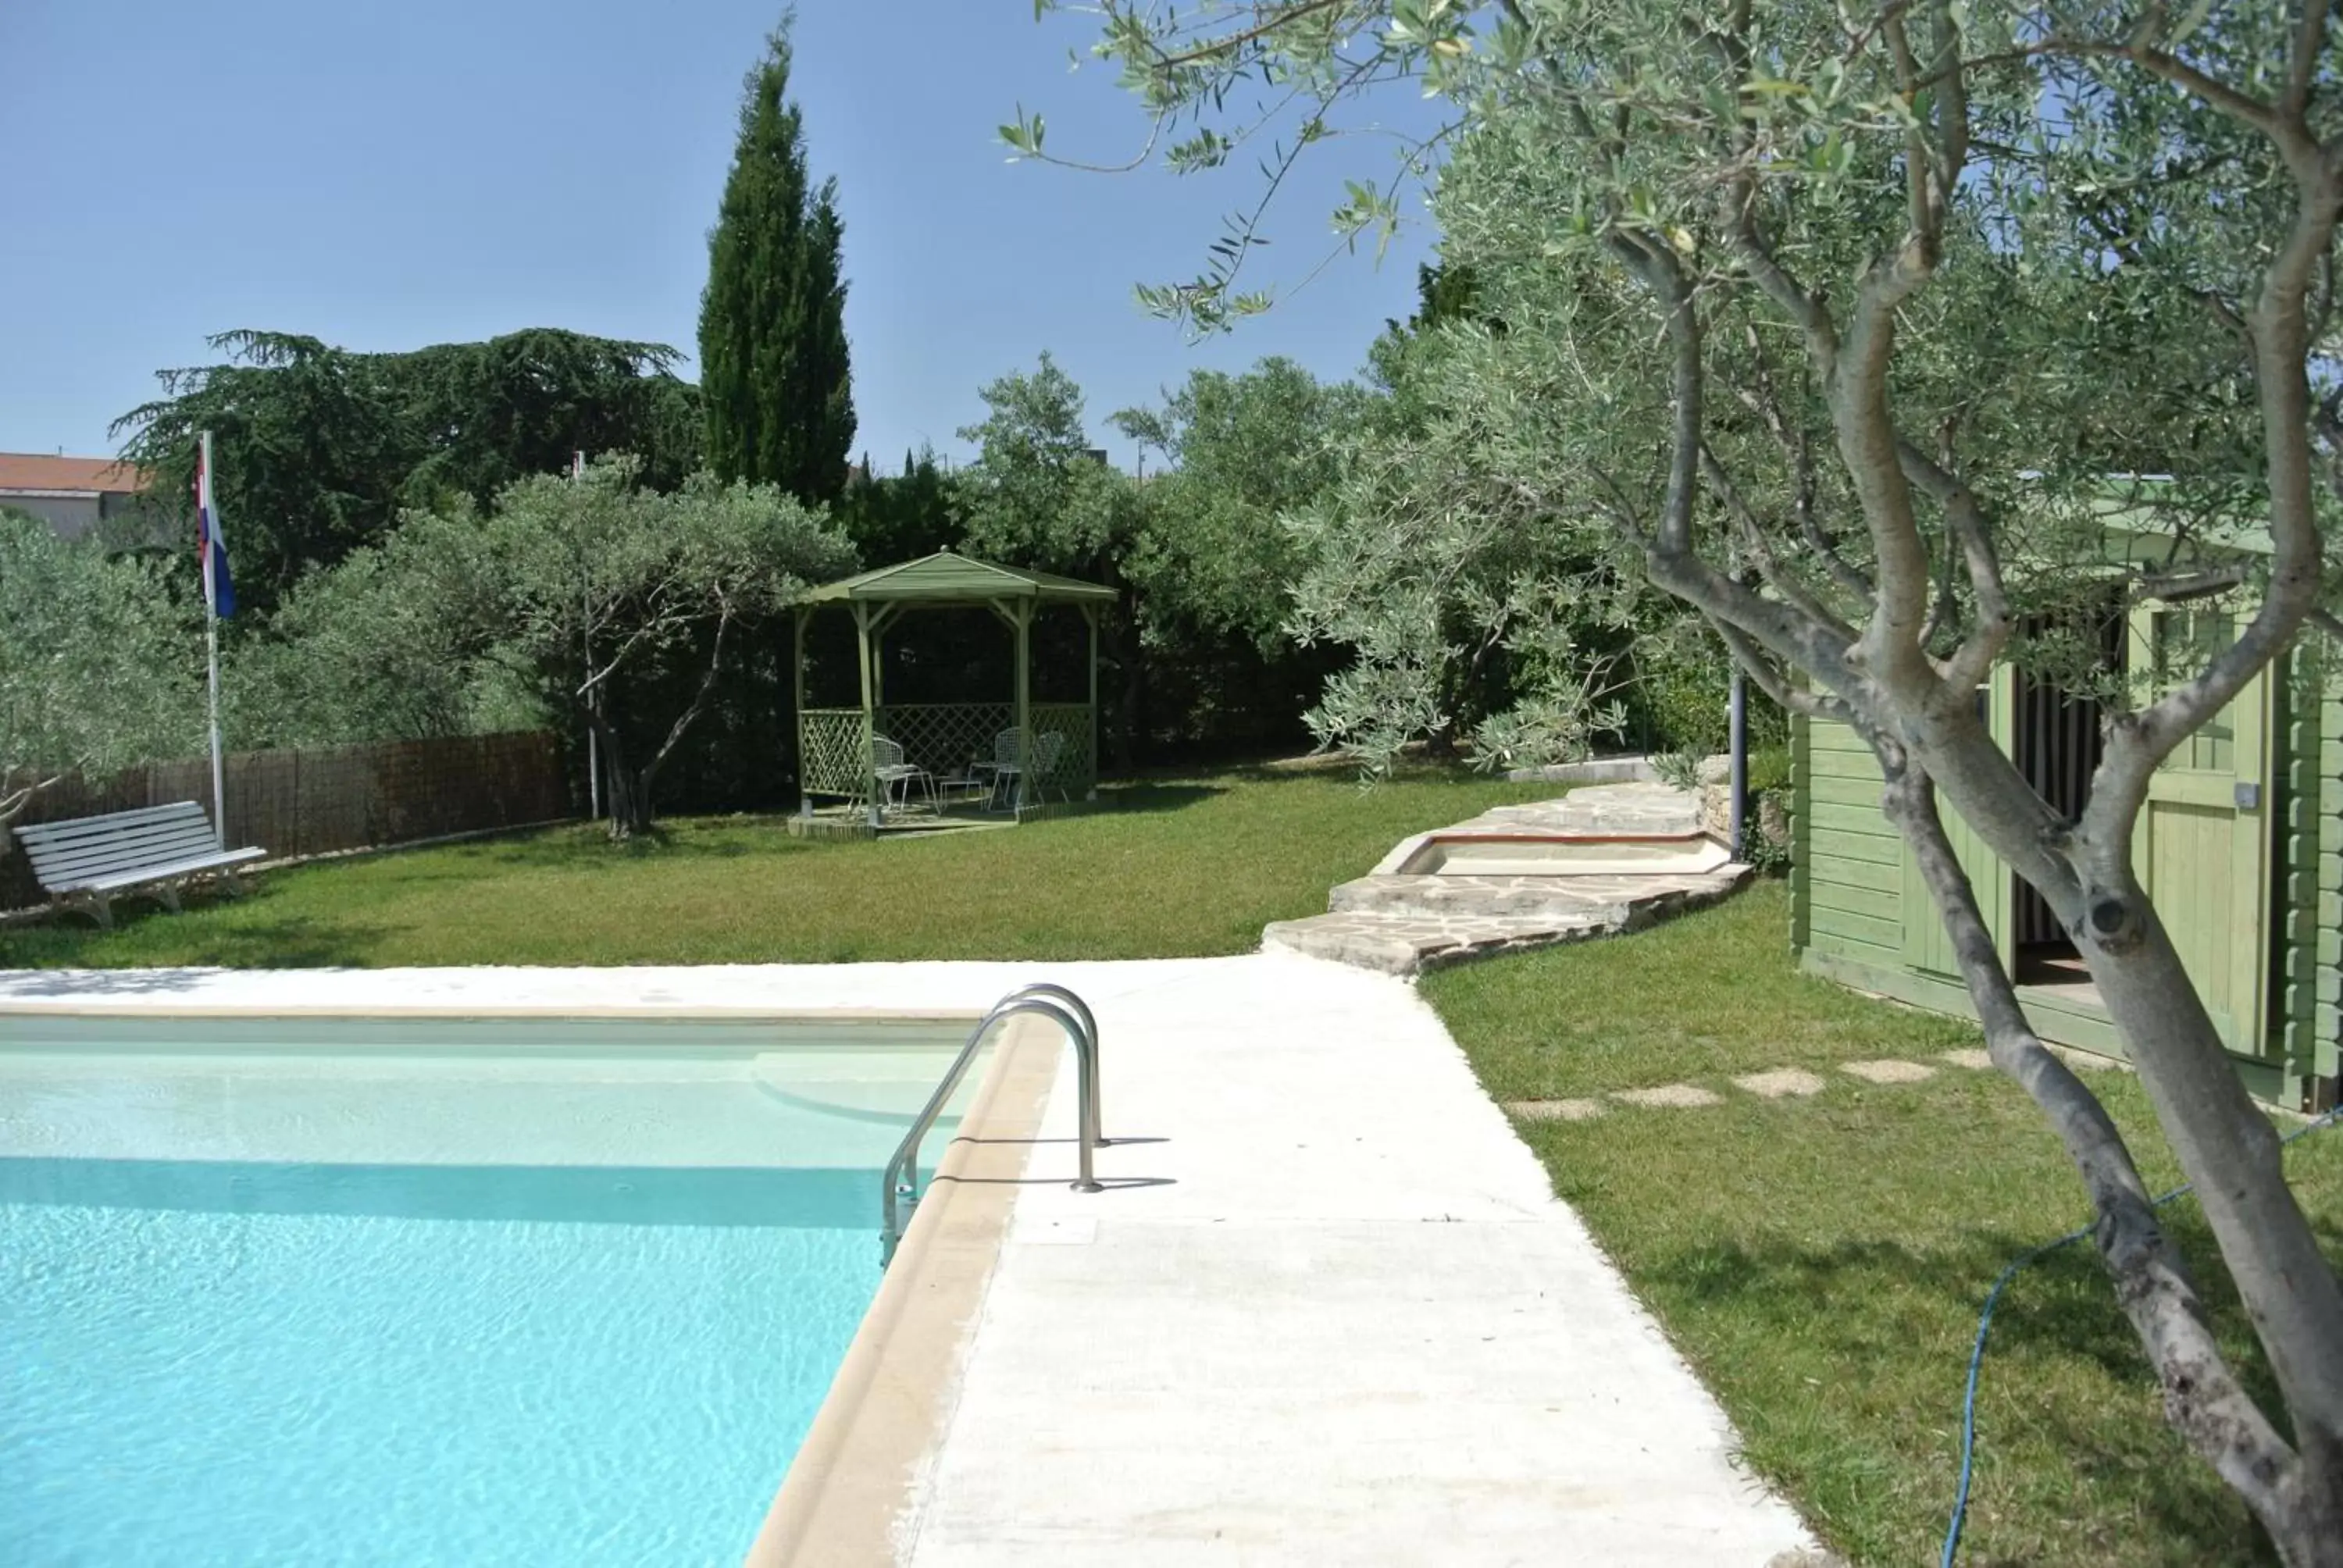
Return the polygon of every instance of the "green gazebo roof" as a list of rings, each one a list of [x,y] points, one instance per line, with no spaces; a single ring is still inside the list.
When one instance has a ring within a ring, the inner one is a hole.
[[[946,550],[912,560],[870,570],[805,591],[797,601],[801,604],[839,603],[882,603],[910,601],[984,603],[1006,599],[1038,602],[1107,602],[1118,598],[1112,588],[1043,572],[980,561]]]

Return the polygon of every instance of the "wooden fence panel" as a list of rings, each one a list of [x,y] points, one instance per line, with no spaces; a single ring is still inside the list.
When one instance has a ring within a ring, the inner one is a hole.
[[[557,819],[573,814],[558,738],[548,730],[232,754],[225,758],[228,846],[259,845],[277,859],[377,847]],[[37,796],[19,820],[27,823],[60,820],[192,799],[212,809],[208,759],[140,765],[96,780],[70,775]],[[45,901],[28,865],[11,841],[0,856],[0,909],[21,908]]]

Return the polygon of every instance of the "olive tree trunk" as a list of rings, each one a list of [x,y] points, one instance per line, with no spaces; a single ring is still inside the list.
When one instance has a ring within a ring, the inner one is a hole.
[[[729,602],[716,618],[709,658],[689,703],[675,719],[659,747],[639,768],[630,763],[624,736],[595,699],[608,669],[579,692],[573,705],[597,739],[605,772],[610,838],[618,842],[652,830],[655,825],[654,791],[658,778],[686,734],[706,709],[726,663],[728,634],[735,615]]]
[[[2053,1127],[2082,1177],[2097,1214],[2093,1241],[2161,1386],[2167,1420],[2247,1503],[2290,1564],[2302,1568],[2343,1563],[2343,1476],[2334,1427],[2288,1395],[2296,1423],[2294,1455],[2225,1363],[2186,1262],[2169,1242],[2127,1146],[2103,1107],[2069,1069],[2044,1046],[2026,1017],[1964,870],[1943,828],[1928,778],[1892,740],[1875,732],[1866,736],[1883,767],[1885,812],[1907,841],[1952,940],[1956,962],[1976,1005],[1994,1064],[2025,1088]],[[2187,1000],[2169,1030],[2149,1022],[2166,1053],[2186,1063],[2179,1071],[2141,1071],[2166,1129],[2189,1124],[2166,1110],[2167,1094],[2177,1077],[2205,1096],[2207,1112],[2224,1121],[2218,1149],[2198,1154],[2197,1166],[2232,1173],[2226,1197],[2252,1210],[2246,1222],[2263,1232],[2245,1267],[2260,1277],[2305,1261],[2281,1258],[2288,1238],[2311,1239],[2278,1166],[2278,1150],[2268,1121],[2247,1101],[2167,942],[2147,969],[2157,980],[2130,987],[2135,1000],[2176,979]],[[2256,1318],[2274,1357],[2280,1345],[2305,1345],[2324,1366],[2279,1381],[2316,1399],[2318,1378],[2331,1374],[2333,1338],[2309,1318],[2273,1332]],[[2301,1280],[2313,1287],[2334,1279],[2313,1245]],[[2128,1045],[2143,1039],[2142,1021],[2127,1008],[2117,1015]],[[2294,1298],[2283,1278],[2263,1298]],[[2234,1275],[2240,1260],[2224,1244]]]

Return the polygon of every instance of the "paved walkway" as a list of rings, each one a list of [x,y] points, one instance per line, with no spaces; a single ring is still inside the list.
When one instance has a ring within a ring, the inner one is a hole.
[[[1811,1543],[1793,1513],[1735,1469],[1724,1416],[1625,1289],[1430,1012],[1402,981],[1335,964],[1271,953],[1243,958],[1103,964],[939,964],[572,970],[495,970],[242,974],[172,971],[94,976],[0,974],[0,1030],[12,999],[51,1003],[80,995],[136,1007],[488,1007],[980,1008],[1024,980],[1055,979],[1082,990],[1101,1017],[1105,1131],[1134,1141],[1101,1151],[1104,1194],[1067,1191],[1068,1143],[1041,1142],[968,1348],[957,1402],[900,1525],[900,1561],[922,1568],[1119,1564],[1763,1565]],[[1071,1064],[1054,1086],[1044,1137],[1071,1138]]]

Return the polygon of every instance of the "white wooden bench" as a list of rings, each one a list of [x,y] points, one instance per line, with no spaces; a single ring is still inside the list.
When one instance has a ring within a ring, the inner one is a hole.
[[[18,826],[13,831],[26,853],[39,885],[59,902],[86,905],[103,927],[112,928],[111,897],[138,890],[153,890],[169,910],[178,910],[178,888],[196,876],[216,873],[231,892],[242,892],[233,868],[265,856],[266,850],[256,847],[223,851],[202,806],[193,800],[85,818]]]

